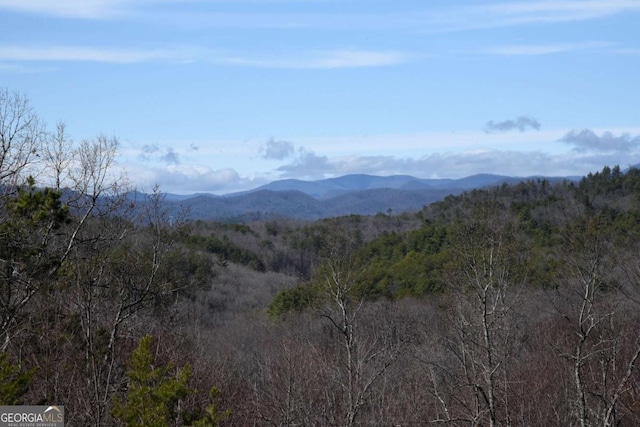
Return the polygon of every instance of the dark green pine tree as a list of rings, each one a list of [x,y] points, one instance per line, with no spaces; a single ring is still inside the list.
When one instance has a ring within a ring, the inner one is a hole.
[[[187,383],[191,374],[188,365],[172,373],[175,369],[171,364],[163,366],[154,367],[154,361],[150,349],[152,342],[152,336],[144,336],[140,341],[138,346],[130,355],[127,374],[129,382],[125,403],[116,399],[111,411],[112,415],[129,427],[163,427],[169,425],[176,416],[176,407],[179,400],[187,396],[190,392]]]
[[[178,370],[171,364],[156,367],[150,349],[152,342],[152,337],[148,335],[141,338],[138,346],[130,355],[127,374],[129,382],[125,402],[116,399],[111,411],[112,415],[128,427],[164,427],[168,425],[181,424],[196,427],[213,427],[231,415],[229,410],[219,411],[215,403],[219,396],[219,391],[214,386],[210,391],[211,404],[203,411],[199,409],[200,414],[182,413],[178,410],[179,401],[195,391],[187,387],[191,374],[189,364]]]
[[[21,396],[26,392],[35,370],[24,371],[18,366],[12,363],[8,358],[7,353],[0,353],[0,405],[17,405],[22,403]]]

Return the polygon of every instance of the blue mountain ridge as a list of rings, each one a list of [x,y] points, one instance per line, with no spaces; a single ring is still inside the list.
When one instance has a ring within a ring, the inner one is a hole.
[[[504,183],[513,184],[523,181],[535,179],[547,179],[551,181],[578,180],[583,177],[515,177],[487,174],[480,174],[458,179],[422,179],[407,175],[379,176],[360,174],[353,174],[340,177],[311,181],[292,179],[275,181],[251,190],[219,196],[214,194],[200,193],[192,196],[166,195],[165,204],[168,209],[177,211],[186,208],[190,219],[217,220],[243,222],[262,219],[287,218],[314,220],[326,217],[355,214],[362,215],[370,215],[382,212],[399,212],[417,210],[428,204],[442,199],[451,194],[458,194],[471,189],[499,185]]]
[[[422,179],[407,175],[378,176],[363,174],[352,174],[344,176],[313,181],[307,181],[292,179],[275,181],[247,192],[253,192],[262,190],[283,191],[298,190],[319,200],[334,197],[349,192],[386,188],[387,189],[426,189],[449,188],[474,188],[474,184],[462,182],[464,180],[474,180],[473,176],[462,180],[444,179]],[[507,178],[497,175],[484,175],[480,179],[489,184]]]

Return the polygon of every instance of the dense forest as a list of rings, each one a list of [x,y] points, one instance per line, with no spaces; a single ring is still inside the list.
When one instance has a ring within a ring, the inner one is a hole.
[[[185,220],[166,213],[160,188],[141,198],[124,176],[116,175],[117,139],[101,136],[74,144],[60,123],[53,132],[45,128],[24,96],[0,90],[0,404],[63,404],[68,426],[399,426],[446,425],[457,426],[640,426],[640,170],[606,167],[576,183],[536,180],[466,192],[428,205],[416,212],[339,217],[314,221],[274,220],[238,224]]]

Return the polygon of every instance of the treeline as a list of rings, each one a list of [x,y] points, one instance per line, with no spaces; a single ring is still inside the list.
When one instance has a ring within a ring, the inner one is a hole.
[[[543,179],[479,190],[475,190],[431,204],[415,215],[413,219],[420,221],[420,226],[408,231],[383,231],[380,236],[354,246],[352,253],[354,268],[361,271],[357,286],[359,296],[371,300],[381,298],[396,299],[408,296],[420,298],[447,291],[448,274],[455,261],[459,243],[455,237],[471,223],[485,216],[487,221],[498,215],[511,223],[511,238],[517,240],[519,249],[527,259],[526,268],[527,283],[535,287],[553,287],[559,266],[555,253],[562,252],[566,233],[573,228],[585,226],[585,222],[591,223],[615,245],[626,246],[640,233],[640,170],[633,168],[624,173],[616,166],[587,176],[577,184],[569,181],[553,184]],[[279,293],[270,306],[270,314],[279,316],[289,311],[301,311],[322,295],[322,277],[315,277],[321,282],[309,281]],[[346,227],[345,233],[358,233],[358,228]]]
[[[182,301],[211,286],[212,258],[205,253],[191,251],[176,242],[176,237],[188,232],[184,225],[171,226],[161,207],[161,195],[156,190],[138,209],[128,196],[132,190],[114,166],[118,140],[101,136],[75,144],[67,138],[64,124],[59,124],[53,132],[46,129],[23,96],[2,89],[0,98],[0,404],[58,404],[66,406],[67,425],[166,425],[176,419],[185,425],[203,425],[218,415],[208,385],[196,388],[183,348],[188,343],[175,328],[174,318]],[[139,390],[160,390],[154,409],[150,412]],[[135,348],[139,345],[138,357],[151,363],[137,363]],[[153,344],[142,338],[149,334],[154,336]],[[171,367],[176,363],[182,365],[179,371]]]
[[[350,228],[337,229],[322,256],[323,261],[311,279],[277,293],[267,312],[279,324],[301,333],[293,346],[312,360],[318,392],[287,393],[280,399],[293,399],[308,412],[294,410],[287,414],[303,425],[307,416],[316,425],[423,425],[431,423],[453,425],[637,425],[640,421],[640,375],[637,364],[640,353],[640,263],[638,259],[640,228],[640,171],[632,168],[623,174],[617,166],[589,175],[578,183],[550,183],[543,179],[470,192],[432,204],[416,215],[423,226],[406,232],[390,232],[363,244],[356,241]],[[342,419],[320,418],[305,401],[310,395],[331,409],[340,405]],[[333,362],[324,359],[318,349],[330,352]],[[331,396],[341,396],[339,404],[326,397],[328,386]],[[302,381],[311,379],[301,371],[295,378]]]
[[[247,426],[532,425],[631,426],[640,424],[640,257],[640,171],[607,167],[577,183],[551,183],[543,179],[452,195],[415,213],[339,217],[312,222],[273,220],[241,224],[184,221],[164,211],[160,189],[140,201],[114,166],[118,141],[100,136],[77,144],[67,138],[63,124],[48,132],[23,96],[0,90],[0,324],[0,404],[64,404],[68,426]]]

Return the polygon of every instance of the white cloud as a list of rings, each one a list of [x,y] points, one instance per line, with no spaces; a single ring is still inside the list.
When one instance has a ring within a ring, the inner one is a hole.
[[[40,73],[49,71],[52,69],[49,67],[40,67],[26,66],[21,64],[0,62],[0,72],[4,72],[13,73],[23,74]],[[1,57],[0,61],[2,61]]]
[[[640,3],[636,0],[576,0],[566,1],[545,0],[541,1],[499,3],[487,6],[486,9],[506,18],[512,19],[514,23],[525,22],[560,22],[593,19],[634,10],[640,10]]]
[[[0,61],[15,61],[34,62],[39,61],[90,62],[113,63],[125,64],[164,60],[177,61],[185,59],[189,52],[181,49],[153,49],[147,50],[125,49],[109,49],[75,46],[50,46],[46,47],[30,46],[0,46]]]
[[[363,173],[386,176],[400,174],[405,174],[423,178],[435,177],[440,178],[461,178],[482,173],[489,173],[521,177],[532,176],[562,176],[583,175],[589,172],[600,170],[603,166],[619,164],[625,166],[630,163],[636,163],[640,158],[640,153],[634,153],[631,157],[597,153],[587,153],[577,156],[573,153],[555,155],[538,151],[473,150],[457,153],[436,153],[416,158],[401,158],[393,156],[354,156],[335,158],[313,155],[279,169],[283,178],[319,179],[356,173]]]
[[[404,11],[400,7],[390,13],[343,13],[338,2],[323,0],[80,0],[0,0],[0,9],[68,18],[89,19],[137,18],[148,20],[160,19],[164,22],[190,22],[194,24],[220,27],[281,28],[364,29],[376,30],[394,28],[398,29],[419,28],[434,32],[465,30],[542,23],[557,23],[597,19],[616,14],[640,10],[640,3],[636,0],[566,0],[508,1],[469,6],[454,6],[436,9],[431,5],[423,12],[419,10]],[[329,12],[319,13],[315,8],[308,13],[274,12],[272,6],[281,3],[309,4],[325,3]],[[267,8],[267,12],[253,11],[234,12],[232,7],[239,4],[251,4],[256,7]],[[207,5],[227,4],[231,6],[230,11],[225,13],[207,11]],[[203,10],[192,12],[184,5],[203,4]]]
[[[134,170],[129,170],[128,174],[138,187],[139,186],[144,190],[152,187],[157,184],[162,191],[171,193],[182,194],[189,194],[197,192],[225,192],[225,189],[234,189],[246,186],[245,181],[235,170],[230,168],[220,169],[213,169],[201,166],[185,165],[171,165],[166,167],[158,167],[143,169],[137,168]]]
[[[219,65],[264,68],[308,69],[326,69],[389,66],[409,61],[409,56],[399,52],[389,52],[369,50],[340,50],[292,54],[291,56],[262,58],[233,55],[223,55],[213,50],[194,47],[184,47],[153,49],[100,48],[77,46],[34,46],[0,45],[0,61],[29,62],[91,62],[123,64],[154,62],[190,63],[194,62],[211,63]]]
[[[163,191],[182,194],[209,192],[221,194],[251,189],[270,181],[287,178],[312,180],[358,173],[385,175],[407,174],[422,178],[460,178],[480,173],[490,173],[514,176],[559,176],[580,175],[601,170],[604,165],[626,167],[640,162],[640,149],[637,138],[628,135],[640,135],[640,128],[621,128],[617,129],[593,129],[595,144],[588,134],[572,133],[567,129],[550,129],[533,132],[506,132],[486,134],[482,129],[474,132],[443,132],[402,135],[376,135],[368,137],[350,137],[316,138],[288,137],[299,146],[290,161],[274,170],[272,162],[262,156],[251,157],[263,143],[254,140],[251,144],[244,144],[240,141],[197,141],[202,147],[195,155],[190,148],[194,141],[177,141],[153,143],[128,148],[121,163],[128,165],[130,179],[144,188],[151,188],[157,183]],[[162,156],[171,151],[180,155],[180,163],[164,163]],[[140,153],[147,154],[148,158],[141,162]],[[609,143],[614,140],[618,143],[612,147]],[[234,169],[223,167],[233,164]]]
[[[434,153],[420,157],[374,156],[360,156],[328,157],[309,152],[289,165],[279,168],[279,174],[261,173],[251,178],[231,168],[213,169],[208,167],[182,164],[148,168],[137,167],[127,172],[135,186],[144,191],[158,184],[161,191],[179,194],[192,194],[198,192],[210,192],[216,194],[224,194],[253,189],[270,181],[287,178],[314,180],[351,174],[361,173],[384,176],[397,175],[410,175],[421,178],[462,178],[481,173],[490,173],[518,177],[541,176],[555,177],[566,176],[581,176],[601,170],[603,166],[619,165],[624,168],[640,162],[640,151],[622,153],[571,152],[560,154],[551,154],[539,151],[481,150],[471,150],[457,153]]]
[[[446,31],[459,31],[516,26],[531,24],[547,24],[573,22],[598,19],[617,14],[640,11],[640,3],[636,0],[576,0],[568,1],[542,0],[540,1],[527,1],[492,3],[474,6],[456,7],[436,11],[423,17],[424,27],[427,31],[437,32]]]
[[[282,178],[318,179],[356,173],[380,175],[408,174],[418,177],[460,178],[480,173],[490,173],[517,176],[559,176],[580,175],[599,170],[604,166],[618,164],[624,167],[640,162],[640,137],[633,137],[623,130],[619,137],[605,131],[599,136],[592,131],[577,133],[557,129],[544,132],[488,134],[484,132],[457,134],[424,134],[419,139],[415,136],[387,138],[384,144],[382,137],[373,138],[380,144],[378,152],[406,152],[407,147],[415,153],[418,146],[432,153],[408,156],[385,154],[363,156],[355,153],[364,151],[355,147],[350,154],[331,149],[331,144],[321,140],[316,146],[328,147],[322,152],[334,152],[333,156],[320,155],[308,148],[300,150],[295,160],[277,169]],[[502,124],[510,129],[517,129],[521,126],[536,128],[540,124],[534,119],[521,120],[517,119]],[[576,146],[575,150],[568,151],[559,142]],[[428,142],[437,140],[441,142],[440,146]],[[368,146],[371,140],[364,140],[363,144]],[[338,142],[339,145],[353,145]]]
[[[288,56],[274,56],[266,58],[236,57],[228,57],[220,61],[229,65],[233,65],[262,68],[310,69],[326,69],[372,67],[397,65],[410,61],[410,56],[401,52],[366,50],[331,50],[329,51],[320,51],[303,54],[299,54]]]
[[[129,17],[144,8],[149,6],[165,4],[176,4],[181,5],[198,2],[202,0],[0,0],[0,10],[7,10],[24,13],[40,14],[65,18],[88,19],[108,19]]]
[[[88,19],[100,19],[123,15],[125,12],[125,6],[133,2],[129,0],[24,0],[0,0],[0,9],[11,10],[21,12],[42,14],[63,17],[68,17]]]
[[[601,42],[585,42],[583,43],[567,43],[545,44],[534,45],[528,44],[509,45],[490,47],[480,51],[483,53],[506,56],[531,56],[552,54],[583,50],[597,49],[609,46],[609,44]]]

